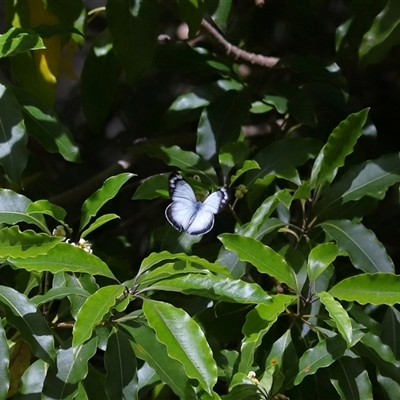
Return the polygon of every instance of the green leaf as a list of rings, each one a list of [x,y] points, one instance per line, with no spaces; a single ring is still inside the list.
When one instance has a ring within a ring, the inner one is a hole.
[[[387,345],[383,344],[379,336],[375,335],[369,332],[360,339],[362,340],[355,345],[355,348],[359,354],[369,358],[379,370],[381,374],[391,378],[397,382],[400,382],[400,362],[396,360],[391,349]]]
[[[242,168],[238,169],[235,174],[231,176],[230,181],[230,185],[234,185],[233,184],[240,176],[249,171],[255,169],[260,169],[260,167],[256,161],[252,160],[245,160],[243,164]]]
[[[133,196],[131,200],[151,200],[160,197],[169,198],[168,187],[168,176],[164,175],[157,175],[147,179],[138,187]]]
[[[9,347],[7,341],[6,333],[4,329],[3,325],[0,321],[0,380],[2,383],[0,386],[0,398],[6,399],[10,385],[10,375],[9,371],[10,355]]]
[[[4,286],[0,286],[0,302],[3,304],[7,319],[7,322],[14,326],[20,333],[24,341],[28,343],[36,357],[40,358],[47,363],[52,364],[55,357],[55,352],[53,336],[51,331],[41,313],[33,303],[24,295],[9,287]]]
[[[389,377],[382,375],[378,369],[377,374],[377,380],[380,385],[385,392],[388,399],[391,400],[396,400],[398,399],[398,395],[400,392],[400,384],[393,379]]]
[[[288,110],[288,99],[284,97],[281,96],[271,95],[268,94],[263,97],[263,101],[268,104],[272,105],[277,111],[278,113],[282,114],[286,114]]]
[[[340,303],[335,300],[329,293],[325,292],[316,293],[317,295],[324,306],[335,323],[337,328],[339,332],[346,341],[349,349],[352,344],[352,326],[351,321],[347,313]]]
[[[209,274],[205,275],[201,274],[190,273],[185,275],[177,276],[161,280],[145,289],[146,291],[153,290],[173,291],[185,294],[192,294],[221,301],[243,303],[248,304],[269,303],[271,298],[261,287],[254,283],[248,283],[241,280],[233,280],[229,278],[222,278]]]
[[[299,360],[299,364],[297,367],[299,371],[296,377],[293,381],[294,385],[299,385],[305,377],[316,373],[318,369],[330,366],[334,361],[342,356],[346,350],[346,343],[340,335],[335,336],[327,339],[320,342],[314,347],[306,351]],[[291,385],[291,382],[287,383]]]
[[[400,181],[400,152],[394,154],[386,155],[380,158],[362,163],[352,168],[335,184],[325,193],[323,198],[317,204],[315,210],[312,215],[316,216],[320,219],[325,219],[331,215],[335,218],[341,217],[338,214],[342,205],[350,201],[356,201],[366,196],[378,199],[383,199],[388,187]]]
[[[382,244],[378,240],[373,232],[369,230],[359,223],[354,223],[347,220],[341,220],[335,221],[331,220],[322,223],[318,225],[333,239],[336,241],[340,252],[346,252],[349,256],[354,266],[355,267],[364,271],[372,273],[377,272],[394,272],[394,267],[393,263]]]
[[[250,262],[260,273],[264,273],[274,277],[281,283],[286,283],[290,288],[295,289],[297,288],[297,284],[295,274],[282,256],[269,247],[264,245],[256,239],[235,234],[224,234],[218,237],[226,249],[236,252],[239,258],[243,261]]]
[[[91,128],[96,132],[102,128],[110,113],[117,87],[118,80],[122,72],[121,64],[115,55],[113,48],[112,39],[109,30],[106,29],[98,35],[94,41],[92,47],[86,56],[81,75],[81,95],[83,111]]]
[[[169,357],[166,346],[158,340],[154,331],[146,325],[141,325],[134,322],[123,323],[119,325],[121,329],[129,333],[135,341],[132,343],[136,356],[146,361],[158,374],[162,382],[166,383],[180,399],[186,399],[190,400],[195,399],[195,395],[194,391],[189,384],[189,379],[185,372],[183,364],[176,360]]]
[[[212,0],[205,0],[205,5],[209,14],[214,22],[223,33],[225,33],[227,27],[229,14],[232,6],[232,2],[228,1]]]
[[[258,304],[253,310],[248,313],[243,329],[244,338],[241,345],[240,359],[237,371],[246,374],[250,371],[254,361],[254,356],[257,349],[260,345],[264,336],[274,324],[285,309],[288,306],[296,300],[297,297],[279,294],[272,297],[272,302],[265,304]]]
[[[66,160],[72,162],[76,162],[80,161],[79,149],[74,141],[73,135],[65,125],[61,123],[56,113],[50,108],[45,106],[35,97],[18,88],[14,87],[12,90],[23,112],[24,120],[28,133],[32,136],[50,153],[58,153]]]
[[[117,330],[110,335],[107,343],[107,347],[104,358],[105,367],[107,372],[105,385],[107,393],[110,399],[123,399],[127,400],[134,399],[138,399],[138,387],[137,364],[135,355],[129,340],[125,333],[124,333]]]
[[[57,288],[53,288],[49,290],[43,295],[37,295],[30,299],[36,306],[39,306],[46,303],[49,303],[55,300],[59,300],[71,295],[81,296],[86,299],[90,294],[89,292],[81,288],[67,287],[59,287]]]
[[[352,353],[352,357],[345,356],[338,359],[329,368],[331,382],[342,399],[357,399],[361,400],[368,399],[373,399],[372,386],[365,366],[361,358],[357,357]]]
[[[114,275],[106,264],[100,259],[94,255],[86,252],[80,248],[67,243],[59,243],[49,250],[47,254],[25,259],[21,258],[9,258],[9,262],[17,268],[22,268],[28,271],[34,271],[38,272],[49,271],[54,274],[63,271],[89,273],[87,274],[105,276],[115,280]]]
[[[321,144],[317,139],[291,138],[275,142],[258,153],[253,159],[260,165],[260,170],[250,172],[246,177],[245,183],[247,187],[253,190],[252,185],[255,185],[258,179],[262,179],[269,175],[281,177],[289,180],[298,185],[302,184],[295,168],[304,164],[308,159],[316,157],[321,148]]]
[[[230,275],[229,271],[223,266],[217,263],[212,263],[204,259],[194,255],[190,256],[186,254],[182,253],[173,254],[167,251],[163,251],[159,253],[152,253],[146,258],[142,262],[139,270],[138,275],[141,275],[148,270],[161,262],[165,261],[174,260],[178,260],[185,261],[192,264],[196,264],[212,272],[223,275],[229,277]]]
[[[43,360],[39,359],[30,365],[28,369],[24,373],[21,378],[19,390],[14,400],[23,400],[30,396],[34,400],[40,400],[47,369],[48,371],[48,366]]]
[[[400,360],[400,343],[398,342],[398,338],[400,334],[400,312],[396,308],[392,307],[388,307],[382,321],[382,332],[381,336],[382,342],[389,346],[392,350],[396,358],[396,359]]]
[[[320,274],[335,260],[339,253],[337,246],[333,243],[322,243],[313,248],[310,253],[308,258],[307,271],[310,283],[314,283]]]
[[[153,145],[149,146],[144,145],[140,149],[151,157],[155,157],[160,159],[165,162],[166,165],[178,167],[177,168],[186,172],[199,175],[202,181],[206,182],[215,183],[216,179],[216,172],[210,164],[195,153],[190,151],[186,151],[175,145],[170,147],[160,146],[158,147]]]
[[[364,67],[371,63],[376,63],[382,60],[393,46],[400,44],[400,4],[395,0],[388,0],[381,12],[376,16],[370,29],[364,34],[363,39],[359,47],[359,53],[358,51],[360,67]]]
[[[344,165],[345,158],[353,152],[354,145],[362,134],[362,128],[366,121],[369,109],[365,109],[361,111],[350,115],[335,128],[329,137],[327,143],[324,145],[315,161],[311,174],[311,189],[326,183],[331,183],[335,177],[338,169]]]
[[[108,178],[103,184],[103,186],[94,193],[86,200],[82,206],[82,215],[79,230],[80,231],[89,223],[90,219],[96,215],[98,211],[102,208],[104,204],[116,196],[123,184],[127,182],[131,178],[137,175],[130,173],[121,173],[121,174]]]
[[[27,210],[29,206],[32,202],[26,197],[20,194],[18,194],[8,189],[0,189],[0,218],[2,222],[8,224],[12,225],[21,222],[25,222],[29,224],[33,224],[39,227],[43,231],[49,234],[51,233],[47,227],[46,222],[43,216],[38,214],[30,215],[27,214]]]
[[[27,151],[26,147],[27,141],[27,135],[21,111],[18,103],[12,91],[0,83],[0,140],[1,144],[0,149],[0,164],[4,169],[9,179],[16,184],[21,185],[21,172],[25,169],[27,162]]]
[[[26,210],[27,214],[33,214],[38,213],[48,215],[52,217],[59,222],[65,224],[64,220],[66,216],[66,212],[63,208],[58,206],[51,203],[47,200],[39,200],[29,204]]]
[[[113,214],[105,214],[96,219],[88,228],[84,231],[80,235],[82,239],[84,238],[90,233],[97,229],[101,226],[110,221],[116,219],[120,219],[119,215]]]
[[[202,330],[197,324],[186,312],[167,303],[145,299],[143,305],[143,311],[147,318],[150,327],[155,330],[158,340],[167,346],[168,356],[181,362],[184,366],[187,376],[198,381],[203,389],[210,394],[217,380],[217,366],[212,356],[212,352]]]
[[[93,337],[92,339],[76,348],[70,347],[70,340],[67,340],[57,352],[57,365],[51,366],[47,372],[46,378],[44,383],[42,399],[61,399],[74,398],[73,394],[78,390],[78,383],[86,377],[88,373],[88,361],[96,353],[98,337]]]
[[[343,280],[330,289],[329,292],[332,296],[341,300],[352,301],[356,301],[361,304],[365,304],[369,303],[378,305],[383,304],[389,305],[391,306],[397,303],[400,303],[400,276],[389,273],[375,273],[371,274],[365,273],[360,275],[354,276]]]
[[[110,285],[99,289],[96,293],[88,297],[77,314],[77,319],[72,330],[73,337],[72,344],[73,348],[77,348],[90,338],[95,327],[101,322],[104,317],[116,304],[116,299],[124,293],[125,288],[120,285]]]
[[[44,255],[64,239],[60,237],[50,236],[47,234],[41,233],[37,234],[32,230],[27,230],[23,232],[20,231],[18,226],[12,226],[14,227],[0,229],[0,258],[7,259],[8,257],[23,258],[35,257],[39,255]]]
[[[264,102],[260,101],[256,101],[251,104],[251,106],[250,113],[255,114],[261,114],[269,111],[273,109],[273,107],[269,105]]]
[[[183,22],[186,22],[189,28],[189,38],[193,38],[196,34],[200,28],[201,21],[203,16],[204,5],[203,0],[177,0],[178,4],[179,17],[181,18]]]
[[[239,92],[235,90],[229,90],[216,97],[204,110],[200,118],[197,133],[197,139],[196,152],[206,160],[211,160],[216,156],[223,145],[229,142],[238,140],[241,132],[241,127],[246,121],[250,104],[249,94],[247,90],[243,90]]]
[[[0,58],[12,56],[19,53],[25,52],[29,50],[44,49],[45,47],[42,40],[38,34],[34,31],[30,29],[26,29],[18,28],[13,27],[6,32],[0,36]]]
[[[114,0],[107,3],[106,7],[108,19],[108,27],[113,38],[113,48],[123,67],[128,79],[132,84],[136,84],[144,71],[150,67],[153,59],[155,49],[158,24],[158,12],[157,3],[153,1],[139,0]]]

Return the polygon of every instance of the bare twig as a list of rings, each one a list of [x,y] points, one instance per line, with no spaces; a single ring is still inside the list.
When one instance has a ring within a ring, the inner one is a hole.
[[[220,46],[224,49],[227,56],[233,56],[236,60],[240,60],[254,65],[258,65],[262,67],[272,68],[278,63],[280,59],[275,57],[269,57],[254,53],[251,53],[241,49],[238,47],[233,45],[226,40],[223,35],[219,33],[217,29],[212,26],[209,22],[203,19],[201,23],[204,32],[210,37]]]

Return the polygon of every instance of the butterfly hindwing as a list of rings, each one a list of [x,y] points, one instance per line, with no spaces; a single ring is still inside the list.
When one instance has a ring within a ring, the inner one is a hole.
[[[214,214],[218,213],[229,200],[228,189],[222,188],[214,192],[203,202],[198,201],[192,188],[178,173],[172,173],[169,180],[169,189],[171,198],[173,202],[166,209],[165,214],[167,219],[173,227],[179,231],[185,231],[191,235],[199,235],[204,234],[210,231],[214,224]]]

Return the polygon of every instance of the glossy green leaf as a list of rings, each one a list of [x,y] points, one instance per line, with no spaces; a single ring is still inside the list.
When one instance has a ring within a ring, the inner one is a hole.
[[[263,101],[268,104],[272,105],[280,114],[286,114],[288,109],[288,101],[285,97],[273,95],[264,95]]]
[[[51,108],[45,106],[35,97],[18,88],[12,88],[13,92],[23,112],[24,120],[28,133],[32,136],[49,152],[54,153],[58,153],[66,160],[72,162],[76,162],[80,161],[79,149],[75,142],[72,134],[66,126],[62,124],[57,115]]]
[[[273,109],[273,107],[261,101],[256,101],[251,104],[251,106],[250,113],[255,114],[261,114],[269,111]]]
[[[2,222],[12,225],[21,222],[25,222],[29,224],[33,224],[39,227],[43,231],[49,234],[51,234],[47,227],[46,222],[43,216],[38,214],[30,215],[27,214],[27,210],[29,206],[32,202],[26,197],[20,194],[18,194],[8,189],[0,189],[0,218]]]
[[[205,5],[207,10],[211,17],[214,22],[223,33],[225,33],[227,27],[229,14],[232,6],[232,2],[228,1],[214,0],[205,0]]]
[[[355,348],[360,355],[367,357],[372,361],[379,370],[381,374],[390,378],[396,381],[396,382],[400,382],[400,362],[396,360],[391,349],[387,345],[383,344],[379,336],[373,334],[369,332],[363,336],[360,342],[356,344]]]
[[[241,126],[245,123],[248,116],[248,111],[250,107],[249,93],[245,90],[239,92],[235,90],[229,90],[216,97],[204,110],[200,118],[197,133],[197,139],[196,152],[206,160],[210,160],[216,156],[223,145],[229,142],[238,140],[241,132]]]
[[[39,359],[30,365],[30,366],[24,373],[21,378],[21,381],[18,393],[15,397],[15,400],[23,400],[27,398],[27,396],[33,400],[40,400],[44,382],[48,366],[43,360]]]
[[[54,301],[55,300],[59,300],[71,295],[80,296],[85,299],[91,294],[85,290],[81,288],[67,287],[60,287],[56,288],[49,289],[44,295],[37,295],[30,299],[33,303],[37,306]]]
[[[154,146],[142,146],[141,149],[151,157],[155,157],[160,159],[170,166],[174,166],[183,171],[194,174],[199,175],[202,181],[211,183],[215,183],[214,178],[216,181],[216,173],[211,165],[194,152],[182,150],[179,146],[174,146],[168,147],[162,146],[158,147]]]
[[[23,116],[18,103],[12,91],[0,83],[0,140],[1,144],[0,149],[0,164],[4,169],[9,179],[14,183],[20,185],[21,172],[25,169],[27,162],[27,151],[26,147],[27,141],[27,134],[23,120]]]
[[[313,248],[310,253],[308,258],[307,271],[308,276],[311,284],[315,281],[322,272],[335,260],[339,253],[337,246],[333,243],[322,243]]]
[[[108,266],[100,259],[92,254],[86,252],[80,248],[67,243],[59,243],[48,251],[47,254],[24,259],[22,258],[9,258],[9,262],[17,268],[22,268],[28,271],[36,271],[38,272],[49,271],[54,274],[61,271],[78,272],[89,273],[87,274],[105,276],[115,280],[115,278]]]
[[[230,185],[234,185],[232,184],[241,176],[245,173],[251,170],[256,169],[260,169],[260,168],[257,162],[253,160],[245,160],[242,167],[241,168],[237,170],[235,174],[231,176],[230,183]]]
[[[89,399],[99,399],[110,400],[105,391],[103,374],[98,372],[89,362],[88,367],[88,374],[82,382],[86,390],[87,395]]]
[[[219,237],[226,249],[236,252],[239,258],[243,261],[250,262],[260,273],[264,273],[274,277],[281,283],[286,283],[290,288],[295,289],[297,288],[296,278],[293,271],[282,256],[277,253],[271,248],[252,238],[234,234],[224,234]]]
[[[182,253],[173,254],[167,251],[163,251],[158,253],[151,253],[148,257],[143,260],[139,270],[138,275],[142,274],[153,267],[162,262],[174,260],[178,260],[185,261],[189,263],[196,264],[212,272],[226,276],[230,276],[229,271],[225,267],[220,264],[216,263],[212,263],[202,258],[193,255],[189,255]]]
[[[66,341],[63,345],[57,352],[57,364],[49,368],[47,372],[46,378],[44,383],[42,399],[62,399],[73,398],[78,389],[78,383],[86,377],[88,373],[88,361],[95,355],[97,348],[97,337],[94,337],[86,343],[81,345],[76,348],[70,347],[70,340]]]
[[[291,138],[275,142],[258,153],[253,159],[260,165],[260,170],[250,172],[246,177],[245,184],[249,189],[253,189],[252,185],[256,184],[257,180],[269,175],[275,175],[291,181],[299,185],[301,184],[296,168],[297,167],[304,164],[308,159],[316,157],[321,147],[321,143],[315,139]]]
[[[50,236],[48,234],[40,233],[36,233],[32,230],[28,230],[21,232],[17,226],[12,226],[14,227],[0,229],[0,258],[6,259],[10,257],[19,258],[24,258],[35,257],[39,255],[44,255],[64,239],[60,237]]]
[[[189,28],[189,38],[193,38],[199,30],[204,10],[204,4],[203,0],[177,0],[178,4],[179,15],[182,21],[186,22]]]
[[[299,385],[305,377],[316,373],[318,369],[330,366],[334,361],[342,356],[346,350],[346,343],[340,335],[336,335],[320,342],[314,347],[306,351],[299,360],[298,368],[299,372],[293,382],[295,385]]]
[[[360,275],[354,276],[343,280],[330,289],[329,292],[332,296],[341,300],[352,301],[356,301],[361,304],[365,304],[369,303],[378,305],[381,304],[393,305],[400,302],[400,276],[389,273],[365,273]]]
[[[77,314],[77,319],[72,330],[73,338],[72,345],[75,349],[81,345],[92,336],[92,332],[105,316],[116,304],[116,299],[124,293],[125,288],[120,285],[111,285],[100,288],[95,294],[88,297]]]
[[[265,369],[276,366],[279,372],[284,375],[287,380],[295,379],[294,378],[296,374],[291,368],[298,363],[298,358],[295,346],[292,340],[291,329],[288,329],[278,340],[274,342],[265,362]],[[273,393],[278,393],[282,386],[282,380],[273,379],[272,385],[270,392]],[[264,374],[259,384],[263,385],[264,381]],[[275,374],[271,377],[274,378]]]
[[[329,293],[325,292],[321,292],[317,294],[317,295],[324,306],[335,323],[337,328],[339,332],[346,341],[348,348],[352,346],[352,325],[349,317],[346,311],[339,302],[334,299]]]
[[[210,394],[217,380],[217,369],[216,364],[212,356],[212,352],[206,340],[204,333],[194,320],[183,310],[163,302],[145,299],[143,306],[143,310],[145,315],[151,328],[155,330],[158,340],[167,346],[167,350],[170,357],[181,362],[184,366],[187,376],[198,381],[203,389]]]
[[[364,34],[363,39],[360,45],[358,54],[359,56],[359,64],[363,67],[371,63],[376,63],[382,60],[393,46],[400,44],[400,4],[395,0],[388,0],[385,6],[380,13],[376,16],[370,29]]]
[[[311,174],[311,187],[314,188],[322,185],[326,183],[331,183],[335,177],[338,169],[343,166],[346,157],[353,152],[353,149],[358,139],[363,133],[362,128],[366,121],[369,109],[365,109],[361,111],[350,115],[335,128],[329,137],[327,143],[324,145],[315,161]]]
[[[24,295],[9,287],[4,286],[0,286],[0,300],[6,313],[7,321],[17,329],[18,329],[24,341],[28,343],[36,357],[40,358],[51,365],[55,357],[55,352],[53,335],[42,314],[32,302]]]
[[[33,214],[38,213],[48,215],[52,217],[56,220],[65,224],[64,220],[66,216],[66,212],[63,208],[51,203],[47,200],[39,200],[29,204],[26,211],[29,214]]]
[[[191,273],[161,280],[147,288],[146,291],[151,290],[157,290],[172,291],[187,294],[192,294],[221,301],[244,303],[248,304],[269,303],[271,298],[261,287],[254,283],[250,283],[239,280],[233,280],[229,278],[222,278],[209,274],[208,275]]]
[[[372,273],[377,272],[394,272],[394,267],[393,263],[382,244],[378,240],[373,232],[364,227],[364,225],[346,220],[339,220],[335,221],[331,220],[318,224],[330,237],[336,241],[340,252],[346,252],[349,256],[354,266],[355,267],[364,271]]]
[[[136,356],[146,361],[158,374],[161,380],[169,386],[180,399],[195,400],[195,395],[194,391],[189,384],[189,379],[185,372],[184,367],[182,363],[168,356],[167,349],[165,345],[158,341],[155,332],[146,325],[141,325],[134,322],[124,323],[120,324],[121,329],[129,333],[135,341],[132,343]]]
[[[7,395],[10,384],[10,375],[9,371],[10,355],[9,348],[5,331],[2,323],[0,321],[0,379],[2,383],[0,386],[0,398],[7,398]]]
[[[137,366],[136,358],[132,347],[128,338],[125,333],[124,333],[117,330],[111,334],[108,340],[107,347],[104,358],[105,366],[107,372],[105,384],[107,393],[110,399],[124,399],[128,400],[133,399],[138,399],[138,389]]]
[[[143,73],[143,72],[151,66],[155,50],[158,21],[157,3],[153,1],[139,0],[114,0],[107,3],[106,7],[108,19],[108,27],[113,38],[113,49],[121,63],[129,81],[135,85]]]
[[[105,214],[107,215],[103,215],[98,218],[92,223],[91,223],[89,227],[80,234],[81,238],[85,238],[88,234],[92,232],[111,220],[117,219],[121,218],[118,215],[114,214]]]
[[[108,178],[103,184],[103,186],[94,193],[86,200],[82,206],[82,215],[79,230],[80,231],[87,225],[92,217],[94,217],[104,204],[116,196],[123,184],[127,182],[131,178],[136,175],[131,173],[121,173],[121,174]]]
[[[341,400],[350,399],[360,400],[373,399],[372,385],[365,366],[361,358],[357,357],[352,352],[352,357],[345,356],[338,359],[329,368],[331,382],[340,396]]]
[[[394,307],[388,307],[382,321],[382,332],[381,336],[382,342],[390,347],[395,355],[396,359],[400,360],[400,344],[398,340],[400,336],[400,312]]]
[[[378,369],[377,376],[377,380],[381,387],[384,391],[386,395],[389,400],[397,400],[400,392],[400,383],[395,380],[389,377],[382,375]]]
[[[160,197],[169,198],[168,187],[168,176],[164,175],[156,175],[149,178],[144,181],[136,190],[131,200],[151,200]]]
[[[81,94],[83,111],[91,128],[96,132],[100,130],[110,113],[117,87],[118,80],[122,72],[121,65],[113,50],[112,38],[108,29],[104,29],[96,38],[89,52],[86,57],[81,76]]]
[[[316,206],[315,211],[312,215],[316,216],[320,219],[326,219],[330,214],[334,218],[342,217],[339,214],[342,204],[352,201],[356,201],[361,199],[366,196],[378,199],[382,199],[384,196],[388,187],[400,181],[400,153],[386,155],[380,158],[362,163],[352,168],[336,183],[325,193],[323,197]]]
[[[246,374],[250,371],[254,361],[255,352],[260,345],[264,336],[274,324],[285,309],[288,306],[296,300],[295,296],[283,295],[277,295],[272,297],[272,301],[268,304],[259,304],[248,314],[242,330],[245,337],[244,338],[241,345],[240,358],[237,371]]]
[[[25,52],[29,50],[44,49],[45,47],[42,40],[38,34],[34,31],[30,29],[25,29],[17,28],[13,27],[6,32],[0,36],[0,58],[12,56],[18,53]]]

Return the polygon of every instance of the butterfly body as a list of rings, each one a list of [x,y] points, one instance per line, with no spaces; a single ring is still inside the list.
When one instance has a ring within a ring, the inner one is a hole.
[[[169,179],[169,189],[172,202],[167,208],[165,212],[166,218],[173,227],[179,231],[184,231],[191,235],[201,235],[210,231],[214,224],[214,215],[218,213],[227,203],[229,199],[228,189],[222,188],[214,192],[202,202],[197,200],[194,192],[190,185],[178,173],[172,173]]]

